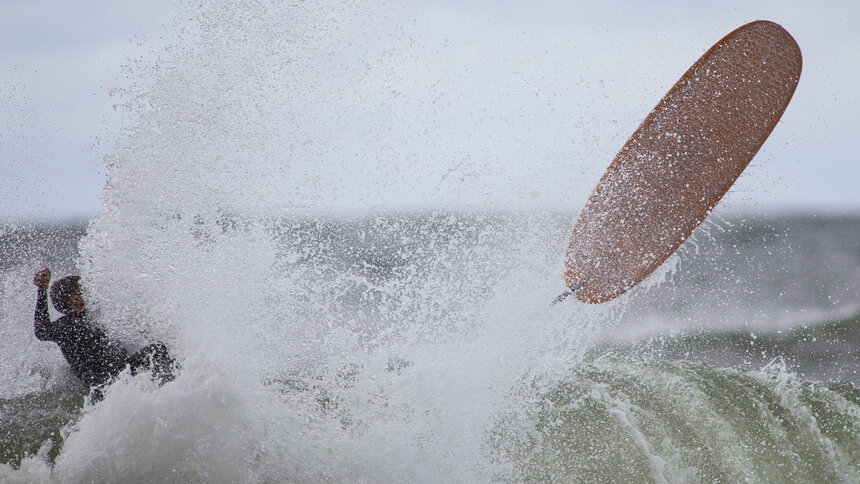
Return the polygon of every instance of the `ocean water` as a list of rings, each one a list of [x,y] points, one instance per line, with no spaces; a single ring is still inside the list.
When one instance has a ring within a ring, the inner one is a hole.
[[[560,289],[560,254],[572,218],[558,215],[473,215],[438,213],[348,220],[330,219],[180,221],[196,260],[191,274],[171,269],[169,261],[187,260],[189,254],[154,259],[144,252],[119,264],[127,287],[87,285],[89,300],[97,305],[110,332],[132,348],[154,338],[168,341],[183,367],[176,381],[159,387],[145,375],[122,375],[96,403],[70,374],[57,348],[32,337],[33,271],[44,264],[79,261],[98,223],[82,226],[5,228],[2,312],[0,421],[2,476],[9,481],[167,480],[172,481],[405,481],[824,482],[854,482],[860,477],[859,315],[855,295],[860,284],[859,218],[758,218],[707,224],[659,277],[613,303],[597,307],[570,300],[556,307],[548,304]],[[130,268],[147,260],[162,270],[149,276]]]
[[[549,304],[563,289],[564,251],[578,210],[592,188],[583,174],[604,166],[627,134],[553,108],[560,95],[521,81],[526,71],[566,79],[553,55],[520,37],[516,44],[534,54],[526,64],[506,64],[508,49],[486,57],[472,47],[477,38],[445,39],[435,27],[465,21],[455,15],[427,18],[387,2],[268,2],[219,0],[189,7],[170,47],[151,63],[129,63],[132,89],[116,94],[127,124],[107,156],[103,210],[89,221],[49,226],[25,220],[0,227],[0,482],[857,482],[860,478],[860,400],[857,355],[860,350],[860,219],[847,217],[746,217],[729,208],[708,219],[664,266],[632,292],[605,305]],[[70,373],[57,347],[33,337],[34,272],[42,267],[83,276],[86,301],[111,336],[133,350],[155,340],[166,342],[182,367],[176,379],[160,387],[146,375],[121,374],[96,402]],[[566,205],[553,212],[515,208],[544,195],[517,180],[559,164],[571,167],[571,181],[547,183],[547,193],[564,184]],[[509,207],[497,207],[490,193],[510,184],[515,194]],[[504,170],[511,159],[536,159],[528,174]]]

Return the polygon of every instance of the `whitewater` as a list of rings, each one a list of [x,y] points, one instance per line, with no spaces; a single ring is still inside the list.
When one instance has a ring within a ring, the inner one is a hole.
[[[591,187],[583,182],[568,211],[520,211],[482,205],[482,194],[500,179],[480,176],[529,151],[505,131],[509,117],[563,116],[495,100],[522,87],[504,80],[474,91],[461,87],[474,77],[432,77],[420,54],[439,45],[430,33],[413,38],[387,19],[388,4],[337,2],[292,5],[220,1],[188,9],[194,21],[154,63],[131,68],[139,83],[117,95],[127,115],[126,127],[108,158],[103,211],[88,223],[45,226],[22,221],[0,228],[0,355],[0,480],[12,482],[524,482],[855,482],[860,480],[860,364],[860,290],[860,221],[851,218],[755,217],[716,213],[665,265],[631,293],[605,305],[549,304],[564,288],[564,252],[575,215]],[[58,274],[80,273],[87,300],[110,335],[132,349],[156,340],[166,342],[182,367],[176,379],[160,387],[146,375],[122,374],[96,402],[70,373],[56,347],[33,338],[34,272],[47,264]],[[462,206],[391,212],[387,201],[408,195],[434,201],[441,194],[458,196]],[[546,163],[565,158],[563,143],[547,143]],[[393,47],[376,50],[362,39],[393,39]],[[482,121],[500,129],[497,136],[479,136]],[[558,141],[570,124],[537,137]],[[361,189],[361,206],[342,208]],[[498,107],[497,116],[468,106]]]

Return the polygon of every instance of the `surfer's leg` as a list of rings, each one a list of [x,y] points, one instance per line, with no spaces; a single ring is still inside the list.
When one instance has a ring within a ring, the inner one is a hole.
[[[128,361],[132,376],[142,371],[152,371],[153,377],[158,379],[162,385],[175,379],[174,371],[176,366],[175,361],[169,353],[164,343],[154,343],[143,348],[130,357]]]

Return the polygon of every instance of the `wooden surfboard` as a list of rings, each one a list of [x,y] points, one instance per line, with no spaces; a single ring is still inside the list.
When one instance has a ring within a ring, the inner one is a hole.
[[[727,35],[703,55],[668,92],[624,145],[599,182],[575,224],[566,258],[566,283],[582,302],[599,303],[617,297],[640,282],[668,258],[705,218],[742,172],[770,134],[789,103],[801,74],[802,59],[800,49],[789,33],[779,25],[766,21],[756,21],[743,26]]]

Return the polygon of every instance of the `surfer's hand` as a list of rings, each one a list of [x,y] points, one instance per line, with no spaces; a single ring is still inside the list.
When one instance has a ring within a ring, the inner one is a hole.
[[[39,289],[46,290],[48,289],[51,278],[51,273],[48,268],[44,268],[36,273],[34,279],[34,283]]]

